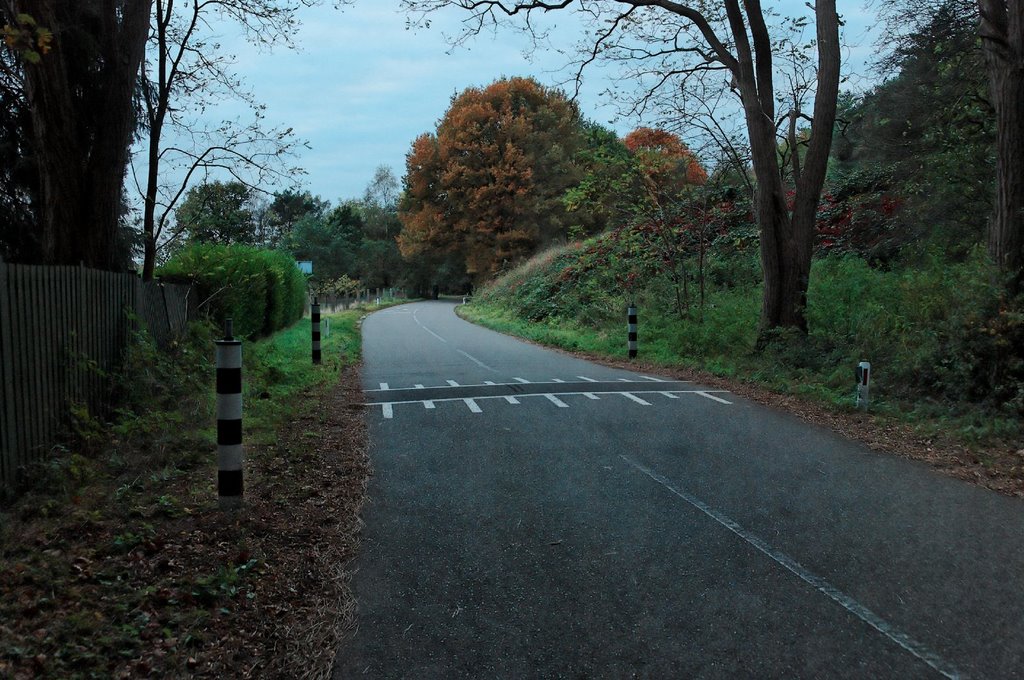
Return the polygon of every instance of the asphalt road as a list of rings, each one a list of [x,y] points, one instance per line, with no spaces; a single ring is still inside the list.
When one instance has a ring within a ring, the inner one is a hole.
[[[376,313],[364,321],[364,385],[374,467],[355,582],[358,630],[338,651],[334,678],[735,678],[855,678],[1024,677],[1024,503],[937,474],[924,465],[881,454],[729,393],[603,367],[532,346],[460,321],[449,302],[409,304]]]

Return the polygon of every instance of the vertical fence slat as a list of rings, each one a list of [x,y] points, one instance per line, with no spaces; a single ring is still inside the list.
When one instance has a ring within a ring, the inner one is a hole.
[[[8,265],[0,260],[0,388],[3,399],[0,416],[2,420],[2,431],[0,431],[0,486],[13,485],[15,471],[14,458],[17,447],[17,439],[14,397],[13,350],[11,335],[11,325],[10,300],[8,280]]]

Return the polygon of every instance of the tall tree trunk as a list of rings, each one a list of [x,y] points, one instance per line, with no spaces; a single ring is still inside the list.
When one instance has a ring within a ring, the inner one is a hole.
[[[51,264],[84,264],[103,269],[119,269],[117,237],[123,207],[122,188],[135,121],[132,100],[140,67],[143,60],[152,0],[22,0],[17,7],[54,32],[53,50],[37,64],[25,64],[26,93],[30,104],[39,166],[42,240],[45,261]],[[87,47],[75,43],[75,34],[87,31],[93,43]],[[84,58],[91,60],[87,64],[77,63]]]
[[[1009,293],[1015,294],[1024,290],[1024,0],[979,0],[981,15],[980,35],[989,70],[991,94],[996,113],[996,193],[994,210],[988,225],[988,252],[1000,269],[1009,276]]]

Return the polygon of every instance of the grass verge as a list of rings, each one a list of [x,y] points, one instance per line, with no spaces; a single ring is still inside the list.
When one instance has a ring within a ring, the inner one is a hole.
[[[217,502],[211,329],[199,327],[167,357],[142,343],[133,351],[121,397],[128,405],[108,424],[79,412],[75,440],[30,473],[31,485],[17,500],[0,509],[0,677],[328,677],[337,643],[352,617],[345,567],[355,553],[360,507],[369,471],[358,379],[359,311],[331,315],[331,334],[324,339],[324,364],[311,366],[308,323],[300,323],[265,340],[243,345],[246,465],[245,506],[238,512],[220,512]]]

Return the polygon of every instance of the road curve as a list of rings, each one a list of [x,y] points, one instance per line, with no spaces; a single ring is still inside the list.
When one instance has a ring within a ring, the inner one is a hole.
[[[461,321],[448,302],[427,302],[392,308],[369,316],[363,324],[365,393],[374,473],[368,492],[362,550],[353,584],[359,607],[357,632],[343,643],[336,658],[334,678],[564,677],[568,678],[789,677],[1022,677],[1024,663],[1024,502],[938,475],[922,464],[875,453],[820,429],[721,391],[595,365],[530,345]]]

